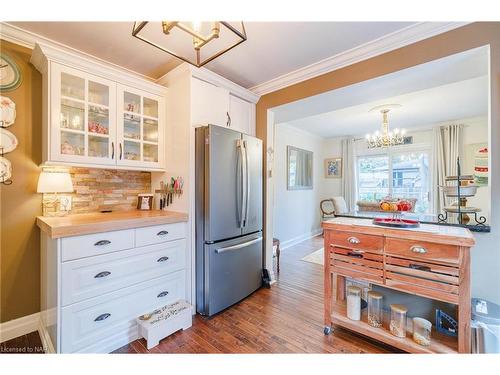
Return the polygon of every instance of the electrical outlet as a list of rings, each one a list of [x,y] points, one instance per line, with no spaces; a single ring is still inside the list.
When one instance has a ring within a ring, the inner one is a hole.
[[[70,196],[61,196],[59,199],[60,206],[60,210],[63,211],[70,211],[72,206],[72,197]]]

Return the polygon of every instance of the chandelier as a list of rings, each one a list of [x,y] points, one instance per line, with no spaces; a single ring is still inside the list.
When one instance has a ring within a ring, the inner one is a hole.
[[[132,36],[192,65],[200,67],[215,59],[248,39],[243,22],[234,22],[230,23],[225,21],[203,22],[161,21],[161,27],[155,23],[150,23],[147,21],[135,21],[133,27]]]
[[[400,145],[404,144],[405,138],[405,131],[403,128],[402,130],[395,128],[394,131],[390,131],[388,121],[388,114],[390,110],[396,108],[401,107],[401,105],[395,104],[391,104],[389,105],[384,105],[373,108],[369,111],[379,111],[382,115],[383,119],[381,128],[381,132],[377,130],[374,134],[367,134],[366,137],[367,145],[369,149],[374,148],[379,148]]]

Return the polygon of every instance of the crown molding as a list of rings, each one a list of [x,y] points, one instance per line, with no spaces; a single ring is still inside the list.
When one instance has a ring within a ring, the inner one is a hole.
[[[34,50],[37,44],[42,45],[48,50],[58,50],[62,56],[65,52],[65,54],[72,57],[74,59],[82,59],[85,61],[91,61],[114,72],[119,75],[125,74],[127,76],[144,80],[154,84],[155,79],[132,70],[123,67],[87,53],[81,51],[43,36],[23,29],[5,22],[0,22],[0,38],[9,42]]]
[[[379,55],[457,28],[467,24],[470,22],[420,22],[383,36],[379,38],[304,67],[288,73],[250,88],[250,90],[259,95],[264,95],[306,80]]]

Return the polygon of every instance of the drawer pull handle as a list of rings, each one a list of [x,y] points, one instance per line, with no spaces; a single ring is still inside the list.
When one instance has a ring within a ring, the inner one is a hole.
[[[158,231],[157,236],[163,236],[168,234],[168,231],[163,230],[159,232]]]
[[[102,271],[104,272],[100,272],[93,277],[96,278],[102,278],[110,275],[112,273],[108,271]]]
[[[160,257],[157,261],[158,262],[163,262],[168,260],[170,258],[167,256],[162,256],[164,257]]]
[[[105,246],[111,244],[111,241],[107,240],[99,240],[101,241],[97,241],[94,245],[95,246]]]
[[[157,298],[161,298],[167,296],[169,292],[168,291],[164,291],[160,293],[157,295]]]
[[[424,247],[416,245],[415,245],[410,248],[410,249],[412,252],[420,254],[425,254],[427,251]]]
[[[359,252],[349,252],[348,251],[347,256],[355,258],[363,258],[363,255]]]
[[[94,319],[95,322],[102,321],[110,317],[112,315],[109,313],[105,313],[98,316],[98,317]]]
[[[347,240],[350,244],[359,244],[361,241],[356,237],[348,237]]]
[[[427,266],[416,264],[411,263],[410,265],[409,263],[409,268],[418,270],[423,271],[430,272],[431,270],[431,268]]]

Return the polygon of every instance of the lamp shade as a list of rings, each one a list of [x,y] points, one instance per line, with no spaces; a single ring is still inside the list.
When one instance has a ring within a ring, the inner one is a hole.
[[[73,192],[73,186],[70,175],[67,171],[41,171],[38,182],[37,191],[39,193],[66,193]]]

